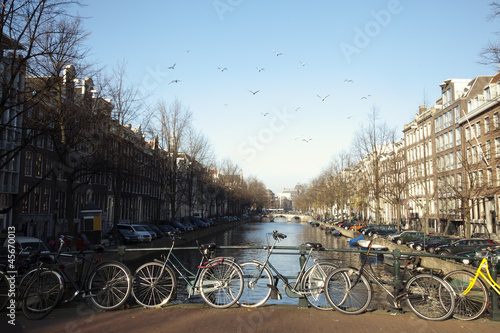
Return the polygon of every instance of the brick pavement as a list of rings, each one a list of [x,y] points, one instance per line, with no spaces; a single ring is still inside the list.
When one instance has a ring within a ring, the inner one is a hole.
[[[392,315],[388,312],[380,310],[353,316],[346,315],[333,311],[322,311],[310,308],[303,308],[291,305],[268,305],[254,309],[235,307],[228,309],[215,309],[202,304],[188,304],[170,305],[160,309],[145,309],[135,306],[125,310],[106,312],[98,312],[81,303],[70,307],[57,308],[45,319],[38,321],[24,320],[21,312],[17,312],[16,327],[8,326],[5,317],[0,320],[0,332],[19,332],[56,333],[60,332],[71,333],[100,332],[107,333],[118,332],[122,333],[139,332],[224,332],[250,333],[265,332],[325,332],[336,331],[361,333],[366,332],[394,332],[425,333],[500,332],[500,323],[484,318],[469,322],[452,319],[439,322],[421,320],[412,313]]]

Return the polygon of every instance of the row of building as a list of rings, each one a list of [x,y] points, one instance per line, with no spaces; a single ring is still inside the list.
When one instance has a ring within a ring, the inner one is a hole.
[[[117,219],[121,223],[153,223],[176,219],[187,215],[210,216],[242,213],[247,209],[244,195],[234,195],[243,184],[243,174],[224,174],[200,164],[193,156],[162,144],[158,138],[149,142],[141,129],[121,124],[111,117],[113,106],[109,100],[99,97],[90,78],[78,79],[74,66],[66,65],[58,78],[49,78],[57,83],[45,91],[36,89],[37,85],[44,84],[50,79],[44,77],[27,77],[11,50],[20,46],[13,43],[3,43],[0,65],[1,80],[0,149],[0,231],[13,226],[18,234],[38,237],[45,240],[67,231],[109,230]],[[60,120],[66,122],[63,131],[68,131],[64,144],[53,139],[62,136],[55,123]],[[55,103],[40,100],[61,97],[60,114],[49,110]],[[80,140],[69,143],[76,135],[81,136]],[[97,121],[90,119],[101,113]],[[110,164],[111,156],[116,160]]]
[[[366,199],[368,208],[358,207],[354,208],[362,217],[379,215],[383,223],[395,222],[398,218],[409,227],[426,227],[431,232],[454,233],[464,235],[469,220],[472,233],[496,234],[500,220],[497,218],[500,207],[500,73],[489,76],[479,76],[473,79],[449,79],[440,84],[440,96],[432,106],[420,106],[412,121],[404,125],[402,140],[392,143],[386,143],[378,148],[380,179],[380,192],[378,204],[375,200],[374,189],[369,190]],[[369,171],[373,164],[373,156],[368,156],[358,165],[348,171],[359,191],[367,181],[366,174],[373,179],[373,172]],[[380,210],[377,215],[374,209]]]

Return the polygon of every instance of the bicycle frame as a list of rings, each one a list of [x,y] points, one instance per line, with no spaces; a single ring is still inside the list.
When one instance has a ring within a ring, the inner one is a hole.
[[[74,294],[68,299],[63,302],[71,302],[74,298],[81,293],[83,298],[92,296],[89,290],[86,289],[87,282],[92,270],[100,274],[94,261],[95,259],[95,254],[92,255],[92,259],[87,258],[84,254],[73,254],[59,253],[54,259],[54,263],[58,265],[59,270],[64,278],[64,281],[68,280],[72,285],[75,290]],[[75,271],[74,278],[66,269],[66,265],[60,260],[60,256],[66,257],[70,257],[74,258],[75,262]],[[80,273],[78,270],[78,266],[80,259],[82,267]]]
[[[212,259],[207,255],[208,251],[200,251],[202,255],[196,274],[191,271],[183,265],[179,259],[173,254],[173,250],[175,245],[175,238],[176,237],[172,238],[172,243],[167,255],[164,260],[160,260],[156,259],[153,261],[163,264],[162,275],[164,270],[167,265],[176,271],[179,276],[186,282],[187,286],[188,297],[198,295],[201,293],[200,288],[198,281],[202,270],[204,268],[203,264],[218,259],[214,258]],[[227,259],[225,258],[221,258],[220,262]]]
[[[275,239],[271,247],[268,248],[268,252],[266,258],[263,263],[256,260],[251,261],[258,264],[261,266],[259,273],[257,277],[261,275],[266,267],[271,270],[274,275],[273,277],[275,289],[279,280],[283,281],[285,291],[287,295],[292,298],[298,298],[307,294],[311,293],[312,288],[305,291],[298,288],[299,284],[304,276],[306,269],[306,265],[310,258],[312,254],[313,248],[310,248],[305,260],[299,272],[293,285],[289,283],[288,279],[277,270],[270,262],[270,257],[275,247],[277,239]],[[313,259],[314,263],[316,263],[318,259]],[[255,284],[257,280],[250,282]]]
[[[484,257],[481,262],[477,270],[476,271],[475,276],[470,282],[467,288],[463,293],[463,295],[467,295],[468,292],[472,289],[475,284],[477,279],[478,279],[480,275],[486,283],[487,282],[490,286],[496,293],[500,295],[500,285],[497,284],[491,276],[490,272],[489,271],[488,258]],[[486,275],[482,272],[482,268],[486,269],[487,274]]]

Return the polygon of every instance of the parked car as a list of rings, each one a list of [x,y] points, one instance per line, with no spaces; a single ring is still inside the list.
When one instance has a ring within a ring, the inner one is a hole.
[[[139,240],[142,242],[151,242],[152,240],[152,236],[150,232],[146,229],[145,229],[143,225],[133,224],[119,224],[116,226],[120,229],[127,229],[139,236]]]
[[[132,245],[137,244],[141,241],[139,241],[139,236],[130,230],[128,229],[122,229],[118,228],[117,231],[118,243],[121,245]],[[112,229],[106,234],[106,239],[107,237],[108,241],[112,243],[113,241],[113,229]]]
[[[168,224],[162,224],[158,226],[159,229],[166,234],[168,233],[179,234],[181,233],[181,231],[173,226]]]
[[[382,225],[381,228],[379,228],[369,232],[368,235],[371,236],[377,235],[380,236],[386,236],[394,234],[398,232],[397,226],[391,225]]]
[[[43,254],[50,253],[50,252],[47,246],[43,241],[38,238],[34,237],[20,236],[15,236],[14,244],[7,238],[4,242],[3,247],[7,249],[9,244],[14,246],[16,250],[16,254],[20,253],[21,249],[23,249],[23,255],[28,256],[33,253],[39,252]]]
[[[424,246],[424,250],[432,254],[436,253],[435,252],[435,248],[443,245],[447,245],[452,243],[456,241],[462,239],[460,238],[454,237],[450,237],[448,238],[444,238],[440,240],[433,240],[435,241],[429,243]]]
[[[358,222],[356,223],[349,228],[349,230],[352,230],[357,231],[361,228],[366,227],[366,223],[362,222]]]
[[[195,217],[191,217],[190,219],[190,223],[194,225],[196,228],[201,229],[208,228],[209,226],[210,225],[206,223],[200,219]]]
[[[164,232],[158,227],[155,225],[148,225],[157,235],[157,237],[158,239],[163,237],[164,236]]]
[[[462,252],[455,254],[455,255],[463,258],[459,259],[456,259],[456,261],[463,263],[467,265],[471,265],[475,267],[478,267],[482,259],[483,254],[487,247],[490,247],[490,246],[484,246],[484,245],[476,248],[470,251]],[[500,255],[500,246],[496,245],[497,246],[491,246],[491,248],[491,249],[497,257],[498,256]],[[497,268],[500,268],[500,260],[497,265]]]
[[[375,224],[372,223],[368,224],[364,227],[360,228],[358,231],[362,233],[363,235],[366,234],[367,234],[366,231],[373,228],[377,228],[378,226]]]
[[[174,227],[178,229],[182,232],[184,233],[190,231],[192,231],[192,227],[190,228],[188,228],[188,226],[184,224],[179,221],[176,220],[169,223],[169,224]]]
[[[420,251],[424,250],[425,245],[439,242],[441,240],[451,238],[448,236],[434,235],[432,236],[427,236],[421,239],[416,240],[408,242],[407,245],[408,246],[413,249]]]
[[[409,233],[404,233],[396,237],[394,237],[392,241],[400,245],[403,244],[405,244],[410,241],[418,239],[424,236],[426,234],[422,232],[407,232]]]
[[[452,243],[448,245],[443,245],[435,248],[435,252],[441,255],[453,255],[462,252],[469,251],[479,246],[489,246],[496,245],[496,242],[490,240],[475,238],[469,238],[467,239],[461,239]]]
[[[406,230],[404,231],[400,231],[399,233],[395,233],[387,236],[387,239],[393,242],[397,243],[397,239],[401,237],[403,237],[411,233],[416,233],[417,231],[410,230]]]

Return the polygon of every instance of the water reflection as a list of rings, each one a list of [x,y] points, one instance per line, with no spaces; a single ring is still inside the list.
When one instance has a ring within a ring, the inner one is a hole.
[[[350,248],[346,237],[336,237],[329,234],[317,227],[312,227],[308,224],[284,222],[264,223],[256,222],[245,224],[217,235],[208,236],[198,240],[203,243],[213,242],[220,246],[255,246],[260,247],[255,249],[217,249],[217,255],[234,257],[240,263],[256,259],[261,261],[265,259],[267,252],[264,248],[267,244],[266,234],[271,233],[274,229],[288,236],[287,238],[278,243],[277,246],[298,246],[306,242],[320,242],[326,249]],[[289,277],[296,276],[300,269],[298,250],[290,250],[276,249],[271,258],[271,262],[278,270],[282,274]],[[362,255],[358,253],[322,251],[314,252],[315,256],[325,259],[337,258],[342,260],[344,266],[351,266],[360,267]],[[175,251],[182,263],[188,263],[190,269],[195,269],[200,259],[200,254],[196,251]],[[370,257],[375,272],[389,282],[393,276],[392,268],[388,268],[381,262],[380,258]],[[375,307],[381,307],[386,295],[380,292],[378,287],[374,284],[374,300],[370,306]],[[268,304],[286,304],[297,305],[299,301],[295,298],[290,298],[283,293],[283,300],[277,300],[269,299]],[[178,301],[183,301],[187,298],[182,287],[178,289]],[[195,297],[192,302],[202,302],[201,298]],[[277,287],[281,290],[281,284]]]

